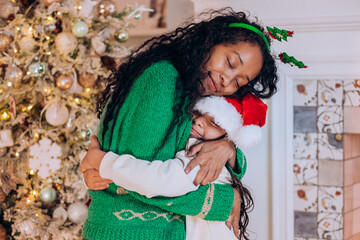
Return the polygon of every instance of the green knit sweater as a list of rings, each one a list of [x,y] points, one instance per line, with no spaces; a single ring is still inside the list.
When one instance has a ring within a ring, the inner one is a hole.
[[[136,239],[157,240],[161,239],[172,240],[185,239],[185,215],[198,216],[207,220],[224,221],[230,216],[234,195],[232,187],[228,185],[211,184],[200,186],[198,190],[179,197],[161,197],[147,198],[137,193],[128,191],[112,183],[106,191],[89,191],[92,199],[88,212],[88,217],[83,228],[83,237],[87,239],[100,239],[109,240]],[[103,116],[101,119],[98,133],[99,141],[104,151],[111,151],[117,154],[129,154],[141,159],[146,159],[150,161],[157,159],[164,160],[173,158],[177,152],[184,149],[191,130],[191,117],[185,113],[170,133],[167,128],[172,124],[174,114],[173,109],[174,105],[179,102],[182,89],[176,86],[179,80],[178,72],[169,61],[161,61],[150,66],[136,79],[116,119],[111,146],[109,146],[110,130],[106,132],[104,140],[102,139],[103,123]],[[241,151],[237,149],[238,167],[235,171],[240,179],[246,170],[246,159]],[[166,134],[169,134],[167,141],[163,144]],[[134,173],[134,178],[140,173]]]

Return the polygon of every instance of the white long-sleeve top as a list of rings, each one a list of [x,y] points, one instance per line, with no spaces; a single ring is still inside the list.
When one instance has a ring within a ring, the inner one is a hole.
[[[149,198],[156,196],[164,196],[171,197],[180,196],[199,188],[193,184],[196,175],[200,168],[198,165],[187,175],[183,170],[192,158],[186,157],[186,151],[184,150],[177,153],[174,159],[163,161],[157,160],[150,162],[145,160],[137,159],[130,155],[118,155],[111,152],[106,153],[101,163],[99,172],[101,177],[113,180],[115,184],[131,191],[134,191]],[[225,222],[213,221],[207,221],[198,216],[186,216],[186,240],[233,240],[237,239],[232,231],[226,227]],[[226,184],[231,184],[231,176],[227,169],[224,167],[215,183]],[[196,139],[190,138],[187,145],[188,148],[196,143]]]

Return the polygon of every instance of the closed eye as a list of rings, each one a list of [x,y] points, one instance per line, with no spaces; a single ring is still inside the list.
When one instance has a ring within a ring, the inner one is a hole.
[[[213,121],[211,121],[212,124],[218,127],[220,126]]]
[[[233,67],[231,63],[230,62],[229,58],[227,58],[227,61],[230,68],[233,69]]]
[[[236,77],[235,81],[236,81],[237,88],[240,89],[240,85],[238,79]]]

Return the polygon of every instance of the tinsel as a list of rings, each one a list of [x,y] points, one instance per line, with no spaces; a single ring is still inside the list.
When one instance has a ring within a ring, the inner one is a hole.
[[[54,1],[32,0],[17,1],[3,0],[0,5],[7,6],[0,16],[0,31],[11,39],[10,46],[0,53],[0,131],[10,130],[14,142],[4,144],[0,149],[0,219],[13,239],[81,239],[82,223],[76,223],[52,214],[56,208],[67,212],[70,205],[79,202],[86,204],[89,199],[79,171],[79,165],[89,144],[89,136],[97,132],[98,120],[95,112],[96,96],[104,87],[105,80],[110,74],[115,62],[120,62],[122,57],[131,52],[115,39],[115,32],[126,31],[132,26],[126,17],[134,13],[139,8],[128,6],[124,9],[109,16],[99,16],[96,12],[96,0],[58,0]],[[61,153],[56,155],[57,161],[61,161],[61,167],[47,175],[39,176],[37,170],[29,168],[30,148],[38,145],[42,139],[47,139],[61,148]],[[59,53],[55,43],[56,36],[64,32],[72,33],[72,25],[80,20],[89,25],[85,36],[76,38],[77,44],[75,50],[69,54]],[[59,126],[47,122],[46,111],[52,103],[61,102],[69,111],[68,120]],[[39,196],[41,189],[51,188],[56,191],[56,199],[50,203],[42,202]],[[62,75],[72,76],[73,82],[69,89],[59,89],[56,85],[56,79]],[[87,84],[83,78],[80,86],[78,81],[79,76],[92,76],[91,83]],[[92,44],[92,39],[97,39],[97,45]],[[95,48],[100,45],[105,47],[100,50]],[[38,69],[43,72],[37,74]]]

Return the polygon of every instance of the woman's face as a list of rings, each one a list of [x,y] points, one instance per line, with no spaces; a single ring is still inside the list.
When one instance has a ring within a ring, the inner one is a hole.
[[[263,64],[263,58],[259,45],[243,42],[239,42],[236,44],[221,44],[213,47],[210,52],[210,57],[207,62],[204,63],[204,69],[207,75],[205,79],[202,82],[203,88],[202,95],[205,96],[210,95],[221,96],[234,94],[239,88],[247,84],[255,78],[259,73]]]

